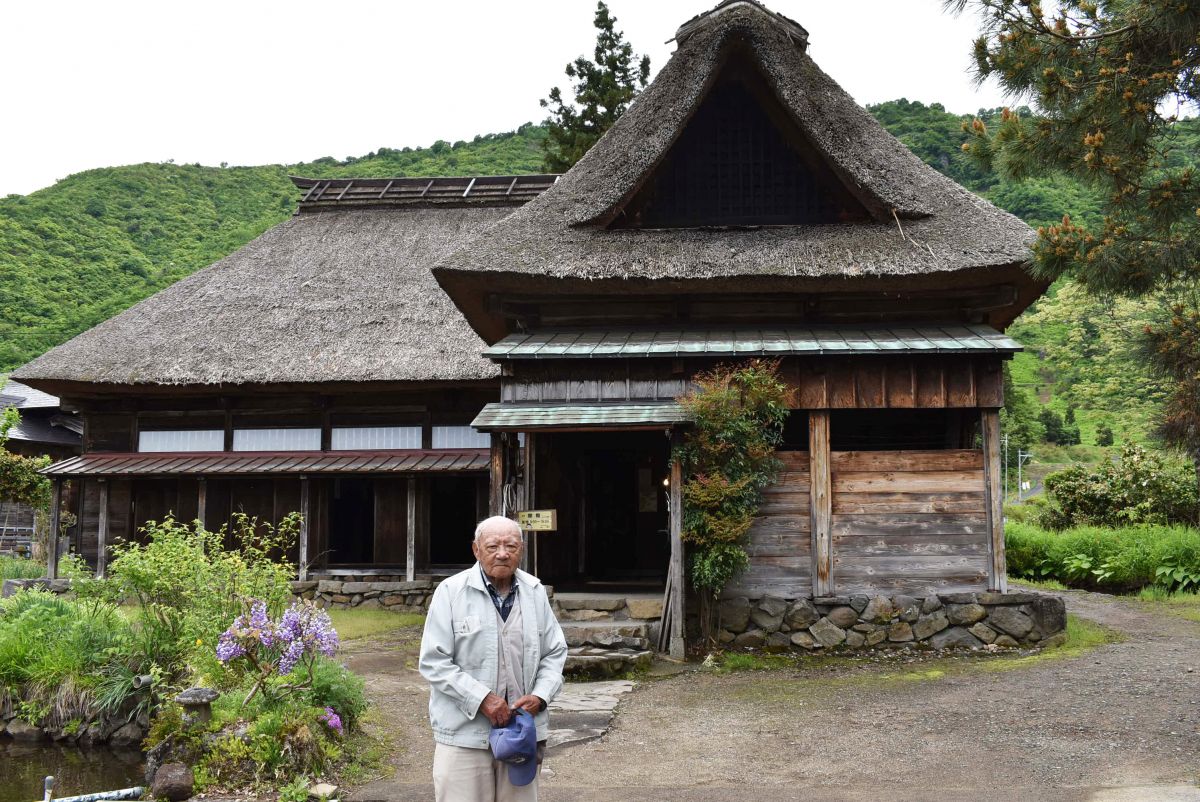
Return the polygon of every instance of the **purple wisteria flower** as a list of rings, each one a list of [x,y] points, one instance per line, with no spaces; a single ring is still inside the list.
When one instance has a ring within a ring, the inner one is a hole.
[[[308,602],[296,601],[285,611],[275,631],[275,642],[284,647],[279,666],[281,675],[290,672],[305,653],[320,653],[331,658],[340,646],[340,640],[327,612]]]
[[[339,735],[343,735],[343,724],[341,718],[332,707],[326,706],[324,714],[318,718],[328,726],[328,727]]]
[[[247,653],[247,647],[256,643],[268,648],[274,645],[276,630],[269,617],[266,603],[262,601],[253,601],[249,616],[239,615],[225,632],[218,638],[217,657],[224,664]]]

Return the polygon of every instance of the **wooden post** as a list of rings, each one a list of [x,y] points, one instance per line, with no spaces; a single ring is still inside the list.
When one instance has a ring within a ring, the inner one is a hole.
[[[57,578],[59,543],[60,513],[62,489],[62,479],[56,476],[53,480],[52,487],[52,493],[47,550],[47,577],[52,580]]]
[[[984,409],[981,413],[986,508],[987,514],[989,570],[989,590],[1007,593],[1007,582],[1003,511],[1003,491],[1000,484],[1001,474],[999,412],[995,409]]]
[[[109,522],[109,482],[104,478],[98,480],[99,484],[99,499],[97,545],[96,578],[104,578],[107,560],[106,556]]]
[[[670,466],[669,485],[670,509],[669,529],[670,545],[669,583],[671,594],[669,602],[671,613],[669,621],[664,621],[663,626],[670,625],[669,655],[680,660],[687,656],[684,635],[685,609],[685,589],[682,532],[682,467],[678,460],[672,459]],[[675,448],[679,442],[680,434],[677,430],[671,434],[673,456]]]
[[[202,476],[198,477],[197,506],[197,519],[205,529],[207,527],[206,515],[207,499],[207,485],[206,478]],[[302,497],[304,492],[302,488]]]
[[[489,516],[503,515],[504,471],[504,446],[501,433],[491,432],[489,472],[490,485],[489,506]]]
[[[416,542],[417,530],[417,481],[415,477],[409,477],[407,481],[406,510],[406,580],[410,582],[415,581]]]
[[[524,485],[523,490],[523,509],[527,510],[536,508],[535,469],[535,433],[526,431],[523,458]],[[536,539],[538,533],[530,531],[523,531],[523,537],[525,541],[522,558],[522,570],[536,574],[537,570]]]
[[[833,588],[831,568],[832,543],[831,536],[831,509],[830,424],[828,411],[810,411],[809,417],[810,495],[810,519],[813,561],[812,572],[812,590],[814,597],[832,596]]]
[[[300,524],[298,550],[298,579],[305,582],[307,578],[309,556],[310,487],[308,478],[302,474],[299,479],[300,485]]]

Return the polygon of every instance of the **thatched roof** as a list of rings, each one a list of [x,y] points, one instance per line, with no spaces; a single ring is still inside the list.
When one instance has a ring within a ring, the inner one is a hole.
[[[746,0],[735,0],[685,24],[677,34],[678,49],[649,87],[589,152],[551,188],[497,226],[491,237],[440,261],[433,273],[474,322],[478,314],[480,285],[486,281],[490,288],[521,284],[544,291],[556,281],[597,292],[618,291],[643,283],[642,292],[676,292],[696,284],[804,290],[806,281],[827,283],[860,278],[923,277],[935,284],[972,282],[971,271],[1027,263],[1034,234],[1026,224],[958,185],[918,159],[816,65],[806,53],[807,36],[798,25]],[[683,131],[732,52],[753,66],[818,156],[871,215],[866,222],[774,226],[734,230],[703,228],[638,229],[607,226],[645,183]]]
[[[195,385],[281,383],[478,380],[498,376],[497,367],[480,355],[484,345],[430,276],[430,264],[513,211],[510,206],[443,207],[426,204],[392,208],[324,209],[320,214],[301,214],[274,227],[239,250],[30,362],[13,374],[22,381],[54,385],[65,382],[99,385]]]

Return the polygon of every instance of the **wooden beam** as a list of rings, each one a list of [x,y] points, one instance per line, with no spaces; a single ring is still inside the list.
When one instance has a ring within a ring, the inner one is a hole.
[[[99,479],[99,499],[97,545],[96,578],[104,578],[107,560],[106,556],[109,522],[109,482],[104,479]]]
[[[670,547],[669,581],[671,596],[669,605],[671,612],[669,622],[664,621],[663,626],[670,626],[669,654],[674,658],[683,659],[686,654],[684,635],[685,610],[684,549],[682,539],[682,467],[678,460],[672,459],[669,478],[670,516],[669,525]],[[672,431],[672,447],[678,446],[681,436],[678,431]]]
[[[831,570],[832,537],[831,516],[832,502],[831,483],[829,411],[811,411],[809,416],[810,494],[810,529],[812,540],[812,592],[815,597],[832,595],[833,589]]]
[[[524,509],[538,509],[538,485],[536,485],[536,468],[538,468],[538,450],[535,445],[539,437],[533,432],[526,432],[526,444],[524,444]],[[530,564],[533,564],[533,576],[538,575],[538,532],[529,532],[526,536],[527,541],[521,561],[523,570],[530,570]]]
[[[1001,484],[999,413],[998,409],[984,409],[981,414],[982,422],[984,460],[985,496],[987,514],[989,570],[988,583],[990,591],[1007,592],[1007,582],[1003,511],[1003,492]]]
[[[410,582],[414,581],[415,575],[417,520],[417,481],[415,477],[410,477],[407,481],[406,512],[406,580]]]
[[[61,513],[62,481],[61,477],[54,477],[52,485],[52,495],[47,550],[47,577],[51,579],[57,579],[60,518]]]
[[[504,465],[504,458],[503,435],[499,433],[491,433],[489,473],[490,483],[489,508],[489,516],[503,515]]]
[[[309,557],[310,507],[310,488],[309,479],[302,475],[299,479],[300,485],[300,522],[298,552],[298,579],[304,582],[307,578]],[[204,483],[201,479],[201,488]]]
[[[197,518],[203,527],[207,529],[206,509],[207,507],[207,482],[205,476],[198,477],[197,506]]]

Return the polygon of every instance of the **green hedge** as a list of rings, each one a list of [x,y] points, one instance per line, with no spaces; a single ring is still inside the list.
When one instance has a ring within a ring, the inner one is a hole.
[[[1069,586],[1118,592],[1127,592],[1156,584],[1172,590],[1196,590],[1200,582],[1200,530],[1184,526],[1140,525],[1118,528],[1083,526],[1057,532],[1009,520],[1006,525],[1006,555],[1010,577],[1042,580],[1053,579]]]

